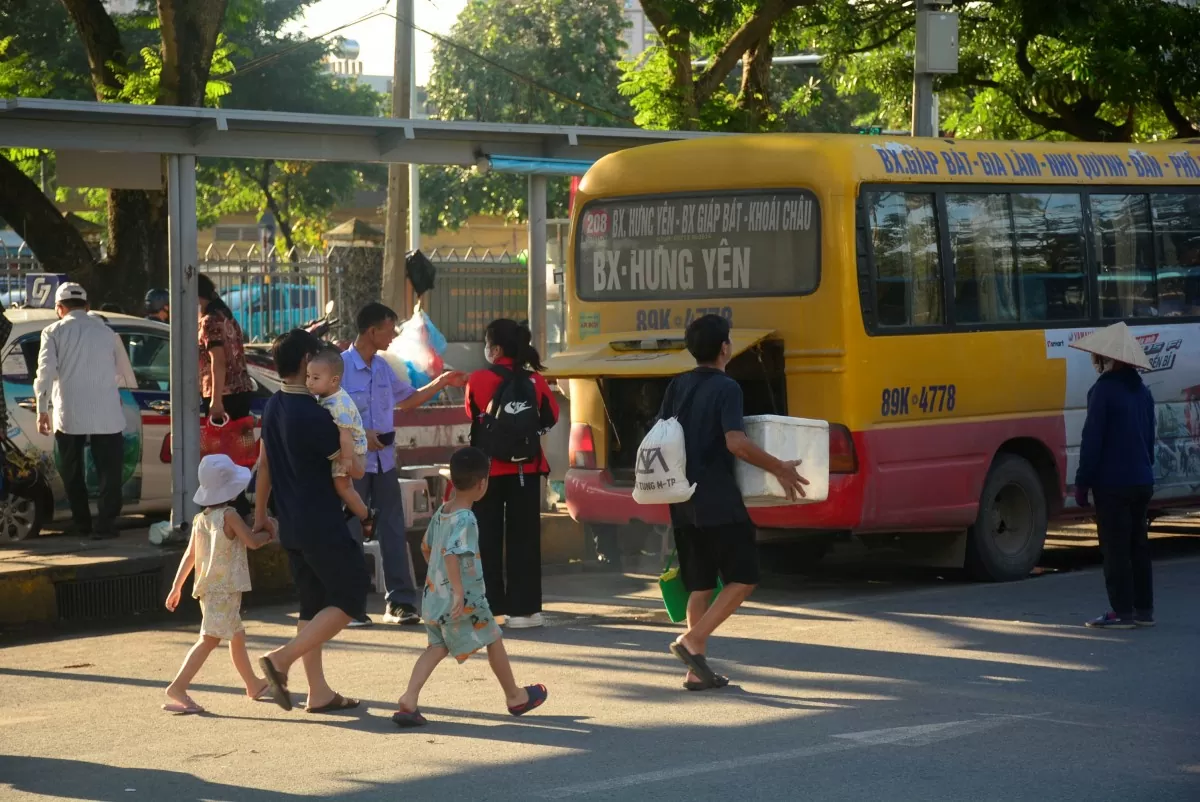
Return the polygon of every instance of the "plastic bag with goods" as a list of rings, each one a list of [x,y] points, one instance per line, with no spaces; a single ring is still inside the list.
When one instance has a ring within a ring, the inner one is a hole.
[[[447,341],[418,303],[412,316],[401,325],[399,335],[392,343],[384,356],[397,375],[408,380],[413,387],[419,388],[428,384],[445,370],[443,355],[447,346]]]

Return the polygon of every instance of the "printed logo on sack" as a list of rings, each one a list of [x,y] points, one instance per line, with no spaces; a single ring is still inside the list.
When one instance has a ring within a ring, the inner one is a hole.
[[[657,461],[663,471],[668,471],[668,467],[663,456],[661,447],[652,447],[639,450],[638,455],[638,464],[637,473],[642,475],[651,474],[655,472],[654,466]]]
[[[517,401],[518,402],[510,402],[504,406],[504,412],[509,415],[516,415],[531,409],[530,403]]]

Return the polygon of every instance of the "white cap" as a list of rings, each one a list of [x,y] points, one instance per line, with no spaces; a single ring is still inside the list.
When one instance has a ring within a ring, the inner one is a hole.
[[[1143,348],[1123,321],[1090,334],[1072,343],[1070,347],[1149,371],[1151,366]]]
[[[88,298],[86,290],[80,284],[73,282],[67,282],[60,285],[57,289],[55,296],[55,303],[58,304],[65,301],[74,300],[86,302]]]
[[[201,460],[198,470],[199,488],[194,496],[194,502],[201,506],[212,506],[229,502],[238,497],[247,487],[251,477],[251,470],[234,464],[229,456],[222,454],[207,455]]]

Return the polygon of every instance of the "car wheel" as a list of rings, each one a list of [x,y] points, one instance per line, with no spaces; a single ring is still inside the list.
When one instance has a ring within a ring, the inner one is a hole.
[[[1011,581],[1027,577],[1036,565],[1044,547],[1048,523],[1048,513],[1045,492],[1037,472],[1028,461],[1014,455],[1002,454],[994,463],[985,482],[976,521],[968,536],[966,568],[973,578],[986,581]]]
[[[40,534],[45,519],[39,503],[33,497],[10,494],[7,499],[0,501],[0,542],[14,542],[36,537]]]

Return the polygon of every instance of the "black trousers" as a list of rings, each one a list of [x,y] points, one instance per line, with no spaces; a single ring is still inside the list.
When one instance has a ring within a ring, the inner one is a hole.
[[[99,486],[97,525],[95,531],[102,534],[116,533],[116,519],[121,511],[124,437],[122,433],[102,435],[75,435],[56,432],[55,438],[61,461],[61,472],[74,523],[81,532],[92,532],[92,522],[88,494],[85,479],[85,446],[90,442],[92,459],[95,465]]]
[[[542,610],[540,537],[541,476],[526,473],[522,484],[522,476],[491,476],[486,496],[474,505],[480,536],[480,553],[488,602],[493,615],[525,617]]]
[[[1154,490],[1148,486],[1093,489],[1106,586],[1111,610],[1121,616],[1130,616],[1136,611],[1152,612],[1154,608],[1151,558],[1148,540],[1148,509]]]

